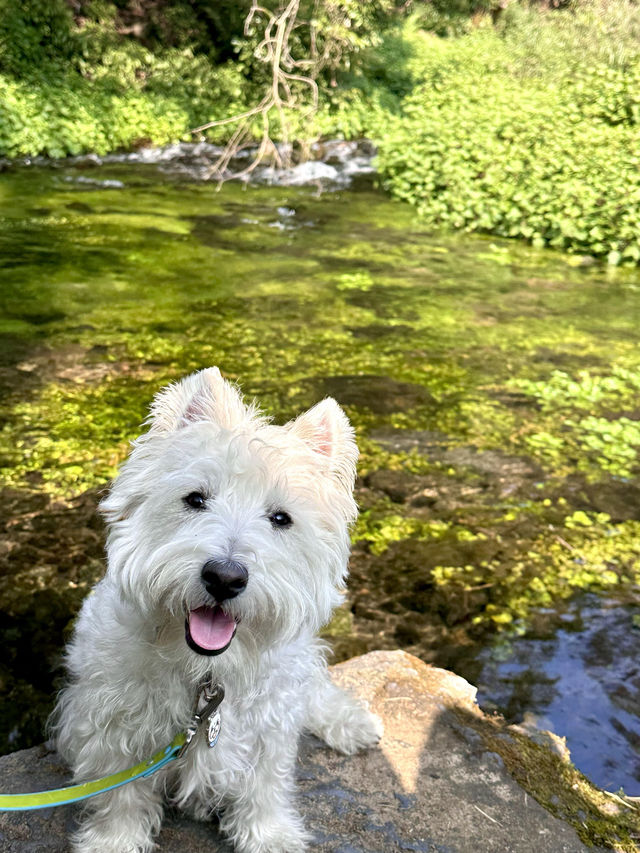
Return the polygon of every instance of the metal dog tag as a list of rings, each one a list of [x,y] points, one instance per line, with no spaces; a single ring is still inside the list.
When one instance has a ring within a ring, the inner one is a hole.
[[[213,748],[216,744],[220,733],[221,725],[221,715],[219,710],[216,710],[208,719],[208,726],[206,735],[209,748]]]
[[[185,737],[184,742],[177,757],[182,756],[192,741],[198,729],[204,730],[205,720],[207,724],[207,731],[205,735],[209,748],[215,747],[219,736],[221,725],[221,715],[218,709],[224,698],[225,693],[224,688],[220,683],[199,687],[196,696],[193,714],[191,720],[184,733]],[[205,705],[199,712],[198,707],[204,699]]]

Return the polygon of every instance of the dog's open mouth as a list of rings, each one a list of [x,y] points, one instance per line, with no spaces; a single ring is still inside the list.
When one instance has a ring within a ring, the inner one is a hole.
[[[225,651],[229,646],[235,634],[237,624],[235,619],[224,611],[218,604],[214,606],[202,606],[190,611],[185,623],[185,630],[186,642],[192,650],[202,655],[218,655]]]

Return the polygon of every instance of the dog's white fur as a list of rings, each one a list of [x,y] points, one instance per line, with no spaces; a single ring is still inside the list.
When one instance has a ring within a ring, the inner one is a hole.
[[[77,853],[146,853],[160,827],[166,796],[199,819],[219,812],[221,829],[242,853],[291,853],[305,849],[310,838],[293,803],[294,768],[300,731],[307,729],[344,754],[375,744],[380,736],[380,721],[330,682],[322,645],[314,637],[341,599],[349,550],[348,527],[357,514],[352,494],[357,450],[350,424],[335,400],[327,399],[283,427],[272,425],[211,367],[161,391],[152,405],[149,430],[135,442],[129,458],[101,506],[109,525],[107,573],[84,603],[66,656],[71,682],[61,694],[53,721],[57,747],[73,768],[75,780],[91,779],[132,766],[167,744],[189,721],[198,684],[210,679],[224,684],[223,727],[217,746],[210,750],[200,734],[183,757],[158,773],[89,800],[73,842]],[[228,649],[214,658],[197,654],[185,642],[184,619],[190,609],[213,603],[201,580],[201,568],[210,559],[241,561],[248,569],[248,586],[236,597],[224,603],[224,609],[238,620],[237,632]],[[206,509],[194,511],[183,498],[196,490],[206,496]],[[286,511],[294,522],[287,528],[276,528],[269,518],[276,510]]]

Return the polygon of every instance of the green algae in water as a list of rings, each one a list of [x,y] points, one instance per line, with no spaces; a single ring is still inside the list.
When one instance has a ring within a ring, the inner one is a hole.
[[[366,445],[365,466],[373,469],[380,448],[365,439],[376,426],[442,431],[450,441],[533,456],[543,465],[545,479],[579,472],[596,479],[608,473],[628,477],[637,471],[638,423],[634,407],[640,380],[640,360],[635,345],[640,316],[640,295],[633,274],[577,269],[561,257],[477,239],[435,236],[415,225],[411,210],[370,192],[316,196],[306,190],[223,187],[164,180],[154,169],[115,167],[94,172],[21,170],[3,176],[6,205],[0,231],[4,259],[1,324],[7,400],[0,437],[1,481],[17,488],[38,482],[50,494],[70,496],[109,480],[143,418],[151,395],[163,383],[198,367],[218,363],[281,420],[329,392],[345,405]]]
[[[18,488],[35,483],[53,495],[71,496],[110,479],[144,416],[151,394],[167,380],[215,362],[282,420],[328,392],[344,403],[366,446],[365,467],[390,463],[366,437],[375,427],[439,430],[455,442],[534,456],[543,466],[545,479],[580,471],[596,479],[608,473],[629,476],[637,470],[638,426],[631,410],[640,380],[640,359],[634,351],[640,300],[633,275],[573,267],[561,257],[477,239],[433,236],[415,225],[412,211],[371,192],[316,196],[305,190],[225,187],[162,180],[155,169],[112,167],[89,177],[73,168],[61,172],[19,171],[4,176],[6,212],[0,224],[4,261],[1,322],[8,402],[0,440],[2,482]]]

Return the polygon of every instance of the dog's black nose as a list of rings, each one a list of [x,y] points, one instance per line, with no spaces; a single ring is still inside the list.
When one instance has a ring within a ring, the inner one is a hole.
[[[236,597],[246,587],[248,580],[248,572],[245,566],[235,561],[226,561],[210,560],[202,567],[201,576],[206,590],[218,603]]]

